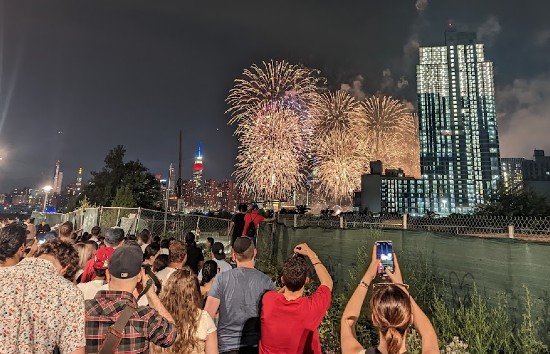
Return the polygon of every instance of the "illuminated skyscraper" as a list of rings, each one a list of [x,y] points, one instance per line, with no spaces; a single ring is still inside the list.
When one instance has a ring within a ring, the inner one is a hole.
[[[55,171],[53,184],[52,189],[52,193],[57,194],[55,193],[59,194],[61,192],[60,169],[60,162],[58,159],[56,162],[56,166]]]
[[[80,193],[82,189],[82,181],[83,169],[81,168],[79,168],[76,180],[75,189],[75,194],[80,194]]]
[[[58,178],[56,188],[57,191],[56,192],[57,194],[61,194],[63,178],[63,172],[60,171],[58,175]]]
[[[417,84],[422,183],[423,185],[423,211],[431,211],[446,214],[456,212],[467,212],[477,205],[484,202],[495,188],[500,175],[499,146],[496,118],[493,67],[493,63],[484,59],[484,45],[477,42],[475,33],[460,33],[451,28],[445,34],[445,46],[427,47],[420,47],[420,60],[417,66]]]
[[[193,178],[195,190],[195,206],[200,207],[204,206],[203,179],[203,158],[201,150],[201,146],[199,143],[193,167]]]

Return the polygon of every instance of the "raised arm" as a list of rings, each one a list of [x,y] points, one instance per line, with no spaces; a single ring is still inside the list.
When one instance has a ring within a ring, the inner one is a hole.
[[[172,316],[164,306],[158,297],[155,291],[155,287],[154,285],[149,288],[145,294],[148,302],[149,306],[153,308],[164,318],[169,322],[176,322]],[[141,270],[141,279],[136,290],[139,292],[146,288],[148,280],[152,280],[145,272],[144,267]]]
[[[439,353],[437,334],[430,321],[423,311],[418,305],[409,293],[413,312],[413,322],[414,326],[422,338],[422,354],[434,354]],[[393,258],[394,260],[394,273],[392,273],[386,269],[386,273],[393,283],[402,284],[403,280],[397,257],[394,252]],[[403,286],[403,290],[408,291]]]
[[[298,245],[294,248],[294,252],[305,256],[311,261],[314,268],[321,284],[326,286],[332,291],[333,286],[333,282],[331,277],[328,271],[314,251],[305,243],[303,243]]]
[[[368,268],[350,299],[343,313],[341,321],[341,345],[343,354],[356,354],[365,348],[358,342],[355,329],[361,310],[363,304],[367,294],[369,286],[376,276],[379,262],[376,258],[376,246],[373,246],[373,249],[371,262]]]

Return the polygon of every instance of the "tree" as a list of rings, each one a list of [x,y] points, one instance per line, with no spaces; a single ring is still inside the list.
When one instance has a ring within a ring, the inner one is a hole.
[[[550,205],[545,196],[536,193],[526,187],[513,190],[507,189],[500,180],[496,190],[489,199],[487,203],[476,207],[475,213],[479,215],[516,217],[517,216],[550,216]]]
[[[121,207],[132,208],[136,207],[136,202],[133,195],[131,188],[127,185],[123,185],[117,189],[117,192],[112,204],[113,207]]]
[[[132,161],[124,162],[124,158],[126,150],[121,144],[110,150],[105,159],[105,165],[101,171],[97,172],[95,171],[91,172],[92,176],[90,183],[84,188],[83,193],[89,198],[90,203],[103,206],[112,206],[116,196],[120,188],[130,190],[136,207],[155,208],[155,204],[162,199],[160,183],[156,179],[140,161]],[[127,191],[121,191],[121,193],[127,193]]]

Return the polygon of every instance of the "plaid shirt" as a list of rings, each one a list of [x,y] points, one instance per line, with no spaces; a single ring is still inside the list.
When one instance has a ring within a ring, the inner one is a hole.
[[[162,347],[167,347],[173,344],[177,335],[177,330],[175,324],[168,321],[164,318],[154,309],[148,306],[137,308],[125,328],[124,335],[120,344],[115,353],[149,353],[149,343],[153,343]],[[98,353],[104,340],[108,333],[109,329],[115,322],[127,303],[137,307],[136,299],[131,293],[120,291],[99,291],[94,299],[85,301],[86,315],[86,322],[85,326],[86,340],[86,353]]]

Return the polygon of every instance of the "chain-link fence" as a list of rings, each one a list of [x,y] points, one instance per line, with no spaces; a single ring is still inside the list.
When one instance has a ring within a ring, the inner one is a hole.
[[[204,241],[208,237],[212,237],[217,241],[229,244],[229,238],[228,233],[230,220],[226,219],[205,216],[180,213],[174,213],[138,208],[101,207],[80,209],[65,214],[49,213],[32,213],[37,223],[45,222],[53,226],[69,220],[74,224],[76,230],[81,230],[89,233],[93,227],[97,225],[103,230],[113,227],[120,227],[128,234],[137,234],[144,229],[149,229],[154,236],[171,237],[182,240],[188,232],[193,231],[198,235],[198,239]]]
[[[63,222],[63,218],[64,214],[58,213],[32,212],[31,217],[35,219],[35,225],[40,225],[38,224],[44,223],[49,225],[53,227],[53,226]]]
[[[279,215],[279,222],[289,227],[299,228],[304,227],[313,227],[351,229],[371,228],[421,230],[482,237],[503,237],[533,240],[550,241],[550,217],[492,217],[472,215],[459,215],[439,218],[429,217],[412,217],[408,215],[370,215],[342,214],[337,216],[325,215],[318,216],[308,215]]]

